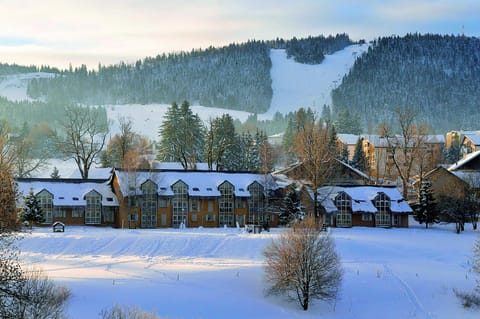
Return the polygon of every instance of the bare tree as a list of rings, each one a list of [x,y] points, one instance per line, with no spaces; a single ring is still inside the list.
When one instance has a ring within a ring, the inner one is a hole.
[[[425,125],[417,126],[415,122],[416,118],[416,111],[410,108],[402,108],[398,107],[394,111],[397,117],[400,133],[399,135],[393,133],[393,129],[385,125],[382,129],[388,145],[388,152],[399,177],[402,182],[403,194],[404,198],[408,198],[408,187],[410,180],[420,169],[424,171],[426,162],[423,158],[425,155],[427,132]],[[418,163],[421,163],[420,167],[418,167]]]
[[[31,269],[24,272],[20,288],[18,292],[21,296],[15,305],[16,318],[23,319],[21,318],[50,319],[57,319],[66,318],[65,308],[66,302],[69,298],[71,294],[67,288],[55,285],[43,272],[37,269]]]
[[[295,226],[287,233],[282,234],[279,239],[266,247],[264,254],[267,263],[265,271],[266,279],[271,285],[269,293],[285,295],[292,300],[297,300],[304,310],[308,310],[309,302],[314,299],[331,300],[335,299],[342,279],[342,273],[340,260],[335,250],[334,241],[327,232],[322,232],[313,218],[308,218]]]
[[[137,307],[114,305],[111,309],[107,310],[107,309],[102,310],[100,314],[102,319],[161,319],[158,315],[154,313],[149,313],[142,310],[141,308]]]
[[[303,126],[298,128],[298,132],[294,136],[294,143],[297,155],[303,164],[303,175],[311,182],[314,195],[314,214],[315,218],[319,218],[318,207],[318,188],[323,185],[334,172],[336,149],[336,145],[331,144],[331,133],[332,127],[314,119],[306,122]]]
[[[95,161],[97,156],[104,147],[108,132],[108,128],[97,119],[97,110],[92,108],[73,106],[69,106],[65,108],[65,115],[64,122],[61,124],[64,132],[65,138],[59,140],[56,146],[58,151],[65,155],[66,158],[72,158],[76,163],[83,179],[88,179],[89,169]]]

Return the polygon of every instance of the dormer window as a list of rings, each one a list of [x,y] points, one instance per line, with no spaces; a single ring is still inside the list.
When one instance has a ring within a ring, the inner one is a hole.
[[[213,188],[209,187],[205,189],[207,189],[207,191],[212,191],[212,189]]]
[[[80,199],[77,197],[73,197],[72,198],[74,201],[78,201]]]
[[[109,202],[113,202],[113,198],[112,197],[108,197],[105,199]]]
[[[61,196],[57,199],[65,199],[63,198],[65,197]]]
[[[192,189],[193,191],[197,191],[198,193],[199,189],[198,187],[193,187]]]

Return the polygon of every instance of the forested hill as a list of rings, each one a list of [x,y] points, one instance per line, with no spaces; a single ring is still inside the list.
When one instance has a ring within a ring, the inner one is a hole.
[[[367,53],[358,58],[349,72],[343,79],[341,85],[332,92],[333,108],[337,114],[346,108],[360,116],[364,128],[370,127],[375,128],[383,121],[389,121],[391,117],[390,110],[396,107],[409,107],[417,109],[419,122],[428,123],[437,133],[453,129],[479,129],[480,115],[480,39],[472,37],[410,34],[404,37],[385,37],[373,42]]]
[[[272,96],[271,62],[269,54],[271,48],[284,48],[289,56],[302,63],[311,64],[321,63],[326,55],[342,49],[353,43],[345,33],[334,36],[321,36],[287,40],[279,39],[271,41],[251,41],[241,44],[233,44],[223,47],[159,55],[155,57],[148,57],[131,65],[123,63],[109,66],[100,65],[96,71],[87,70],[86,66],[59,72],[57,77],[49,79],[35,79],[30,82],[27,92],[31,98],[45,97],[47,101],[59,101],[89,104],[168,103],[185,100],[205,106],[214,106],[258,113],[263,113],[268,110]]]

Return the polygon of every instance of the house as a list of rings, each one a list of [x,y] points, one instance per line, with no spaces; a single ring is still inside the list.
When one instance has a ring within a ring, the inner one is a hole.
[[[369,175],[376,178],[377,182],[385,183],[387,181],[395,181],[398,177],[398,173],[394,165],[393,156],[391,153],[391,146],[403,140],[400,136],[388,137],[381,135],[361,135],[363,150],[367,159],[367,162],[370,169]],[[434,168],[441,157],[442,159],[443,150],[445,143],[445,137],[442,135],[424,135],[422,138],[425,146],[425,154],[429,154],[429,163],[425,163],[423,164]]]
[[[348,164],[338,159],[334,159],[334,163],[331,174],[326,182],[329,185],[365,185],[370,184],[370,180],[369,176]],[[302,184],[310,185],[309,176],[307,170],[302,162],[297,162],[283,169],[274,172],[273,176],[286,176],[291,182],[296,181]]]
[[[432,170],[425,175],[424,179],[429,179],[432,183],[432,188],[433,196],[437,199],[441,196],[452,196],[462,198],[469,194],[475,193],[480,195],[480,149],[469,154],[464,158],[456,163],[446,168],[447,167],[440,166]]]
[[[351,134],[343,134],[339,133],[338,135],[337,133],[337,139],[340,149],[344,149],[342,148],[346,146],[348,152],[348,161],[352,161],[354,154],[356,145],[360,137],[359,135]]]
[[[184,170],[139,170],[131,171],[115,169],[112,179],[112,186],[119,202],[119,217],[116,223],[116,227],[139,227],[144,228],[167,227],[196,227],[243,226],[247,224],[262,224],[267,223],[271,226],[276,226],[278,222],[278,216],[275,211],[270,210],[269,200],[273,201],[284,196],[275,194],[282,191],[270,174]]]
[[[480,150],[480,131],[461,131],[459,140],[460,144],[460,148],[462,155],[464,158],[470,154],[476,151]]]
[[[32,191],[39,201],[44,214],[45,219],[44,224],[52,225],[56,221],[69,225],[115,225],[118,218],[119,204],[117,198],[112,189],[109,180],[101,179],[61,179],[39,178],[20,178],[16,180],[20,196],[16,207],[23,207],[24,203],[24,198]]]
[[[366,227],[408,227],[408,215],[414,212],[413,211],[396,187],[378,186],[345,186],[341,187],[337,186],[325,186],[318,189],[317,202],[323,224],[339,227],[368,226]],[[314,195],[312,189],[307,189],[310,201],[314,202]]]

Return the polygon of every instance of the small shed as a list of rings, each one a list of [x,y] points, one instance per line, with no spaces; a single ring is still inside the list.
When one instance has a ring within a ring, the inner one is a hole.
[[[58,222],[53,223],[52,228],[53,228],[53,232],[64,232],[65,228],[65,224],[61,222],[57,221]]]

